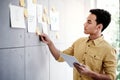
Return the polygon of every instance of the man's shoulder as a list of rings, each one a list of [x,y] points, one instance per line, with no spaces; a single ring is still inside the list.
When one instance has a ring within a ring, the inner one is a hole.
[[[103,40],[103,46],[107,48],[108,49],[114,49],[114,47],[112,46],[113,45],[108,42],[109,41]]]

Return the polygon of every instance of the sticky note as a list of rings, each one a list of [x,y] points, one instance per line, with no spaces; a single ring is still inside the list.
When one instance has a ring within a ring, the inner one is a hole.
[[[42,15],[42,20],[43,22],[47,22],[47,19],[45,14]]]
[[[54,7],[53,6],[51,10],[54,12],[56,11],[56,8]]]
[[[20,0],[19,3],[20,6],[24,7],[25,5],[25,1],[24,0]]]
[[[37,2],[37,0],[33,0],[33,3],[36,4]]]
[[[50,19],[51,18],[47,17],[47,24],[50,24]]]
[[[26,8],[24,8],[24,17],[27,18],[28,16],[28,12]]]
[[[48,10],[45,6],[44,9],[44,14],[48,14]]]
[[[60,39],[60,36],[58,32],[56,32],[56,39]]]
[[[41,34],[40,29],[39,27],[36,27],[36,34],[39,35]]]

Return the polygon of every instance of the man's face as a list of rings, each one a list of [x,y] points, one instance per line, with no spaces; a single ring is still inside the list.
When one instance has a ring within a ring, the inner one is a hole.
[[[97,33],[97,28],[96,15],[92,14],[88,14],[90,15],[88,16],[86,22],[84,24],[84,33],[87,34],[91,34],[92,35]]]

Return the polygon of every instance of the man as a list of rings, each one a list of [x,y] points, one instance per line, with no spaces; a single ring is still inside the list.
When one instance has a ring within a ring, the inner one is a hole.
[[[84,24],[84,32],[85,34],[89,34],[89,37],[84,37],[79,39],[74,42],[72,46],[62,52],[69,55],[75,56],[82,65],[77,64],[79,63],[74,63],[74,67],[75,67],[73,71],[73,76],[74,80],[115,80],[116,76],[116,67],[117,63],[115,49],[112,48],[103,38],[102,32],[109,24],[111,20],[111,16],[110,13],[105,10],[101,9],[91,9],[90,12],[89,16],[87,18],[86,22]],[[63,59],[60,55],[60,51],[55,47],[53,43],[46,34],[41,34],[40,36],[43,42],[47,44],[52,54],[55,58],[55,59],[59,61],[63,61]]]

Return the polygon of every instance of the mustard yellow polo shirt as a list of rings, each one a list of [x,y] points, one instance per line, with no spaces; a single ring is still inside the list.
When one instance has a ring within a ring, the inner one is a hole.
[[[116,70],[117,64],[116,53],[115,49],[113,49],[111,45],[106,42],[103,38],[103,36],[100,37],[94,40],[89,40],[89,38],[87,37],[81,38],[74,42],[72,46],[67,49],[63,51],[63,53],[74,56],[78,59],[79,62],[85,65],[91,70],[98,73],[104,73],[110,76],[111,80],[115,80],[116,76]],[[94,80],[91,77],[78,73],[76,69],[74,67],[73,72],[73,77],[74,79],[72,80]],[[59,61],[64,61],[63,58],[60,57],[58,60]]]

